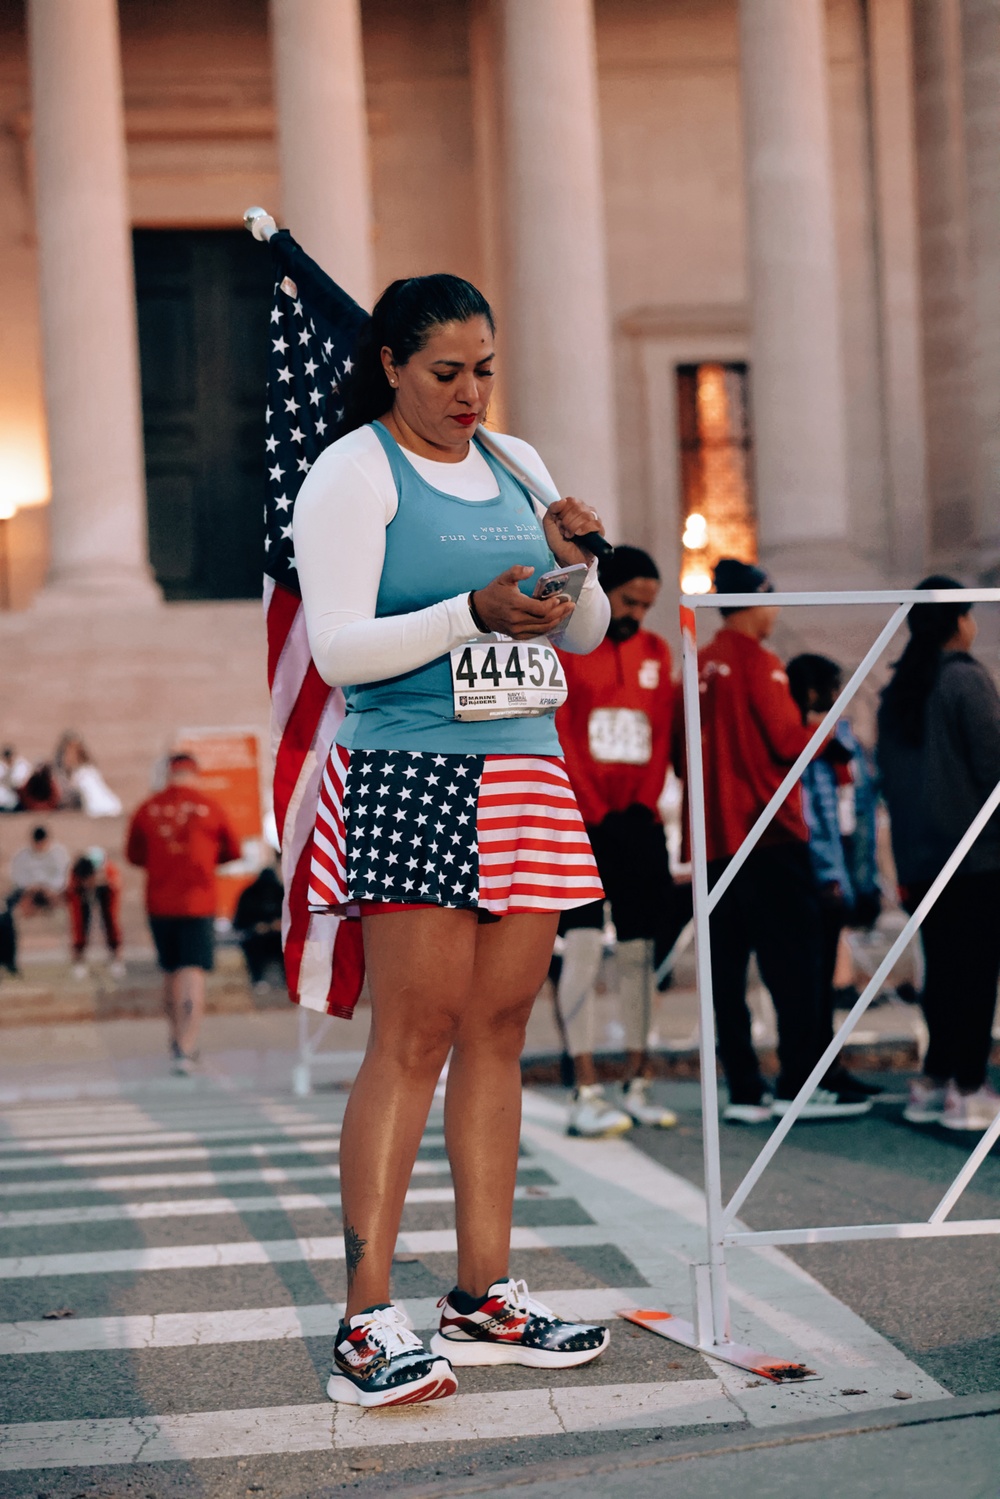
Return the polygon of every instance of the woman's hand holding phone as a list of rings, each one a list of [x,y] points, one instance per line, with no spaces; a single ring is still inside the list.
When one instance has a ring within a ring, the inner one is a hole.
[[[573,612],[576,605],[559,592],[545,598],[534,598],[521,591],[519,584],[535,572],[530,566],[517,565],[508,569],[483,588],[473,591],[470,597],[477,616],[487,630],[505,634],[516,640],[527,640],[558,631]]]

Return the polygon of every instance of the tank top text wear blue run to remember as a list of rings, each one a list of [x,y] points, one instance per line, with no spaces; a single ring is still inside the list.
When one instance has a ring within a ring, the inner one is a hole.
[[[518,482],[485,449],[479,448],[497,479],[499,494],[488,501],[466,501],[435,488],[411,466],[388,430],[377,421],[371,425],[386,454],[397,490],[398,510],[386,529],[386,549],[376,607],[376,618],[410,613],[484,586],[513,565],[533,566],[535,573],[520,586],[530,595],[539,576],[556,565],[530,497]],[[351,750],[391,749],[445,753],[562,755],[553,716],[473,721],[456,721],[449,657],[445,655],[416,670],[378,682],[345,688],[347,715],[336,737],[339,744]]]

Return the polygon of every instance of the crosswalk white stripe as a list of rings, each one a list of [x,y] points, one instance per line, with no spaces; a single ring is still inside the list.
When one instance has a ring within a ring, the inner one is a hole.
[[[333,1336],[344,1311],[343,1301],[331,1304],[49,1321],[26,1321],[0,1325],[0,1357],[124,1349],[143,1350]],[[545,1291],[539,1299],[559,1316],[578,1321],[607,1321],[621,1308],[640,1305],[649,1293],[641,1288]],[[436,1328],[440,1315],[437,1298],[406,1298],[398,1302],[418,1331]]]
[[[0,1279],[12,1279],[129,1272],[139,1273],[288,1262],[340,1260],[345,1256],[342,1236],[188,1245],[177,1245],[0,1258]],[[540,1229],[514,1227],[510,1235],[512,1249],[539,1249],[600,1244],[607,1242],[607,1231],[587,1225],[569,1225]],[[457,1247],[454,1229],[416,1231],[399,1235],[396,1251],[415,1253],[455,1253]]]
[[[14,1183],[0,1184],[0,1197],[20,1197],[30,1195],[77,1195],[95,1192],[122,1192],[180,1188],[184,1189],[260,1183],[276,1184],[325,1179],[339,1179],[339,1166],[332,1164],[297,1167],[267,1167],[213,1171],[185,1171],[72,1179],[20,1180]],[[448,1165],[445,1160],[418,1160],[414,1164],[412,1175],[448,1175]]]
[[[297,1193],[238,1197],[202,1198],[123,1203],[0,1212],[0,1230],[81,1225],[100,1222],[138,1221],[175,1217],[211,1216],[338,1208],[341,1202],[340,1194]],[[454,1199],[453,1187],[444,1186],[431,1188],[409,1188],[405,1200],[408,1204],[431,1203],[451,1203]],[[529,1194],[525,1187],[515,1188],[515,1200],[524,1200]],[[566,1201],[544,1191],[542,1195],[552,1202]]]
[[[319,1154],[340,1152],[339,1138],[331,1141],[305,1139],[298,1141],[279,1139],[272,1144],[220,1145],[216,1147],[170,1147],[160,1150],[155,1149],[104,1151],[54,1154],[50,1156],[14,1157],[0,1158],[0,1171],[11,1172],[63,1167],[124,1164],[178,1160],[201,1160],[289,1154]],[[444,1134],[428,1132],[423,1138],[422,1145],[443,1143]]]
[[[118,1419],[38,1422],[0,1427],[0,1469],[9,1470],[120,1465],[388,1446],[413,1443],[464,1442],[510,1436],[561,1435],[570,1431],[614,1430],[741,1421],[744,1415],[716,1378],[659,1383],[556,1387],[467,1395],[374,1415],[352,1407],[321,1404]]]
[[[209,1141],[238,1139],[250,1135],[258,1139],[276,1137],[291,1139],[324,1135],[339,1137],[341,1130],[340,1123],[262,1124],[259,1120],[240,1126],[157,1130],[150,1126],[130,1133],[52,1136],[40,1136],[29,1139],[0,1140],[0,1146],[16,1145],[19,1152],[69,1151],[120,1146],[135,1147],[159,1145],[165,1147],[172,1145],[201,1143]]]
[[[184,1099],[158,1100],[146,1107],[131,1101],[104,1105],[36,1106],[23,1110],[4,1109],[0,1118],[0,1130],[25,1138],[50,1135],[60,1132],[89,1134],[97,1130],[136,1128],[169,1128],[174,1124],[186,1126],[245,1120],[272,1125],[323,1123],[339,1123],[340,1108],[319,1096],[306,1100],[300,1105],[282,1105],[263,1100],[259,1103],[240,1095],[217,1098],[210,1096],[192,1097],[189,1093]]]

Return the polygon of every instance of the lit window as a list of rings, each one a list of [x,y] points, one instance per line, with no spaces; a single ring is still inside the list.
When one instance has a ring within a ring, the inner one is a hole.
[[[677,367],[682,487],[682,554],[680,582],[683,593],[706,593],[712,589],[712,568],[724,555],[748,562],[757,561],[756,525],[751,482],[752,467],[748,401],[748,372],[746,364],[704,363]]]

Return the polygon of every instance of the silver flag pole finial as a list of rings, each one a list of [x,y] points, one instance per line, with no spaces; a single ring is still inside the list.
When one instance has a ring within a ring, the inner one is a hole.
[[[274,219],[263,207],[254,206],[247,209],[243,216],[244,225],[257,241],[266,242],[277,232],[278,227]]]

